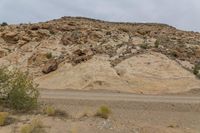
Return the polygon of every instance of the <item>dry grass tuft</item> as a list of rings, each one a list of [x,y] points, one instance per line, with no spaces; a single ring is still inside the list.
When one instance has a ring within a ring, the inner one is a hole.
[[[39,120],[38,119],[34,119],[30,124],[24,125],[25,126],[21,127],[21,129],[20,133],[45,133],[45,131],[43,127],[43,123]]]
[[[6,125],[9,115],[9,113],[7,112],[0,112],[0,126],[2,126]]]
[[[46,106],[43,111],[44,113],[45,114],[49,116],[55,116],[55,114],[56,112],[54,107],[50,106]]]
[[[106,119],[108,119],[110,114],[111,114],[111,110],[106,106],[101,106],[98,111],[97,110],[96,116]]]
[[[43,113],[47,115],[47,116],[51,116],[64,117],[68,117],[68,114],[63,110],[53,108],[55,107],[50,106],[46,106],[43,111]]]

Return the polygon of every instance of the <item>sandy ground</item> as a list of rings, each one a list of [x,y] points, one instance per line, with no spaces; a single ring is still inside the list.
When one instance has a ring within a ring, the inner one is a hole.
[[[42,114],[32,115],[25,114],[17,115],[13,115],[18,118],[18,122],[14,124],[0,128],[0,133],[18,133],[21,126],[28,123],[32,120],[36,118],[41,120],[44,126],[44,129],[49,133],[104,133],[102,132],[111,133],[178,133],[199,133],[200,129],[200,100],[199,96],[183,95],[172,96],[168,95],[164,96],[144,95],[124,94],[109,92],[93,92],[71,91],[59,91],[50,90],[46,91],[41,91],[41,99],[40,101],[48,105],[51,105],[58,109],[64,110],[70,115],[66,118],[58,117],[49,117]],[[101,105],[105,105],[109,107],[113,112],[107,120],[93,116]],[[89,116],[85,116],[86,113]]]

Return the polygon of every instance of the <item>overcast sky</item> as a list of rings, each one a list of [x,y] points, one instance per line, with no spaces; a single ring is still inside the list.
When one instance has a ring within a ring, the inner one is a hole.
[[[10,23],[23,23],[45,21],[65,16],[80,16],[101,19],[110,21],[143,22],[149,22],[166,23],[170,25],[174,26],[180,29],[198,31],[200,31],[200,0],[0,0],[0,22],[4,21]]]

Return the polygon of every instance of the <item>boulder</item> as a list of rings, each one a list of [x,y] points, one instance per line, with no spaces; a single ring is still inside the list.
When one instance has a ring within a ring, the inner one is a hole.
[[[4,34],[3,33],[2,39],[3,37],[4,41],[8,42],[6,43],[16,44],[17,43],[19,39],[17,35],[19,33],[15,32],[9,32]]]
[[[5,55],[6,57],[7,52],[5,50],[1,49],[0,50],[0,58],[4,57]]]
[[[139,37],[133,37],[131,40],[132,44],[135,45],[139,45],[144,43],[144,39],[143,39]]]
[[[73,52],[73,57],[71,59],[73,65],[76,65],[89,60],[93,57],[94,54],[93,54],[92,50],[88,49],[90,50],[87,49],[83,50],[79,49]]]
[[[55,60],[51,60],[46,63],[43,68],[42,71],[44,74],[47,74],[53,71],[57,70],[58,66],[58,64],[56,60],[54,59]]]

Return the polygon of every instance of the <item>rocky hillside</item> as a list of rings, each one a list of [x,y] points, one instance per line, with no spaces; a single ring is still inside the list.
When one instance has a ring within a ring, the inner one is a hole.
[[[0,66],[7,66],[11,69],[18,68],[24,71],[29,71],[34,77],[36,82],[39,83],[41,88],[58,89],[83,89],[87,90],[94,89],[104,89],[130,92],[151,93],[180,92],[200,87],[200,82],[192,72],[195,66],[200,60],[200,33],[182,31],[170,26],[162,24],[125,23],[115,23],[85,18],[75,17],[63,17],[63,18],[46,22],[33,24],[27,24],[0,26]]]

